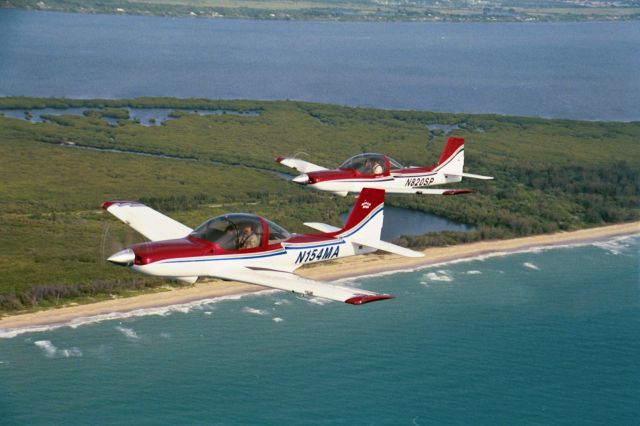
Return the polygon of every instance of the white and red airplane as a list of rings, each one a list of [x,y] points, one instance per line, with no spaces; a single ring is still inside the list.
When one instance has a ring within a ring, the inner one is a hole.
[[[359,154],[347,160],[337,169],[329,169],[295,158],[277,157],[276,162],[297,170],[302,173],[291,180],[296,183],[309,186],[318,190],[331,192],[343,196],[349,193],[360,193],[365,187],[383,189],[388,193],[440,195],[455,195],[474,192],[468,189],[439,189],[425,188],[430,186],[456,182],[460,182],[463,177],[488,180],[494,177],[472,174],[463,172],[464,158],[464,138],[450,137],[441,155],[439,162],[434,167],[405,167],[393,159],[383,154],[373,153]]]
[[[378,249],[410,257],[420,257],[424,254],[380,240],[383,222],[384,190],[366,188],[362,190],[344,227],[340,228],[320,223],[304,223],[310,227],[322,232],[314,234],[291,234],[277,224],[256,215],[237,213],[222,215],[208,220],[194,230],[140,203],[124,201],[107,201],[102,207],[152,241],[133,245],[107,258],[112,263],[127,266],[138,272],[193,283],[200,277],[212,277],[249,283],[297,293],[308,296],[330,299],[357,305],[394,297],[389,295],[302,278],[292,272],[302,265],[372,252]]]

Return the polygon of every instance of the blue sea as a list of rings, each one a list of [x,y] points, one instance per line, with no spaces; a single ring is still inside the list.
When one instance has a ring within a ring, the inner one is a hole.
[[[359,278],[348,284],[395,295],[396,299],[357,307],[271,292],[82,320],[65,327],[24,333],[0,332],[0,425],[171,424],[271,425],[294,424],[394,425],[521,424],[640,425],[640,236],[577,246],[542,249],[444,264],[426,269]],[[124,98],[146,96],[305,100],[356,106],[621,121],[640,120],[640,25],[636,22],[513,24],[455,24],[232,21],[32,12],[0,9],[0,95]]]
[[[640,280],[639,261],[640,237],[635,236],[582,245],[540,249],[443,264],[423,269],[355,279],[350,284],[393,294],[398,298],[358,307],[272,292],[148,311],[100,322],[15,335],[4,334],[0,342],[0,424],[203,424],[238,425],[326,424],[407,425],[527,424],[636,425],[640,422]]]
[[[256,21],[51,13],[0,9],[0,96],[20,96],[88,98],[128,98],[140,96],[162,96],[235,99],[290,99],[358,106],[452,112],[491,113],[558,118],[625,121],[640,120],[640,25],[636,22],[544,23],[377,23]]]

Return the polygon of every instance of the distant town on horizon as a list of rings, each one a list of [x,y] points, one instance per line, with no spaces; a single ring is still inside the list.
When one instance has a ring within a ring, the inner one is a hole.
[[[325,20],[348,21],[414,21],[477,22],[534,22],[636,20],[640,19],[640,0],[600,1],[578,0],[351,0],[308,0],[302,1],[276,0],[140,0],[136,1],[118,0],[109,1],[89,0],[0,0],[0,8],[10,8],[45,11],[59,11],[79,13],[97,13],[184,17],[275,20]]]

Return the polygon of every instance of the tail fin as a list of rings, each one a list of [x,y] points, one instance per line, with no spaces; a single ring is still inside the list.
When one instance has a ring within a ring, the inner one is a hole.
[[[453,137],[449,137],[446,145],[442,153],[439,161],[436,165],[433,170],[442,172],[446,174],[458,175],[462,175],[464,163],[464,138]]]
[[[375,236],[378,240],[380,238],[383,222],[383,212],[385,195],[385,191],[381,189],[363,188],[353,207],[351,212],[340,234],[343,237],[357,232],[361,232]]]
[[[343,228],[339,228],[334,226],[316,222],[305,222],[304,224],[323,233],[329,233],[335,236],[344,238],[357,234],[369,236],[374,239],[380,239],[383,222],[383,214],[385,191],[381,189],[363,188],[359,195]]]
[[[383,223],[385,191],[380,189],[363,188],[343,228],[335,235],[353,243],[409,257],[420,257],[425,256],[421,253],[380,240]]]

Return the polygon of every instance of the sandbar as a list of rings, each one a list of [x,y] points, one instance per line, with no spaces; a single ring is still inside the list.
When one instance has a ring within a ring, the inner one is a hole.
[[[488,241],[424,249],[424,258],[408,258],[390,254],[373,254],[343,258],[330,262],[320,263],[298,269],[298,274],[308,278],[329,281],[394,271],[410,270],[442,263],[500,253],[507,253],[521,251],[536,247],[585,243],[612,238],[618,236],[640,234],[640,221],[568,232],[561,232],[506,240]],[[0,335],[11,335],[11,331],[69,324],[75,320],[116,313],[123,313],[140,310],[178,305],[206,299],[264,291],[265,287],[233,282],[214,280],[205,280],[192,286],[173,288],[167,291],[72,306],[67,306],[23,314],[11,315],[0,319]]]

